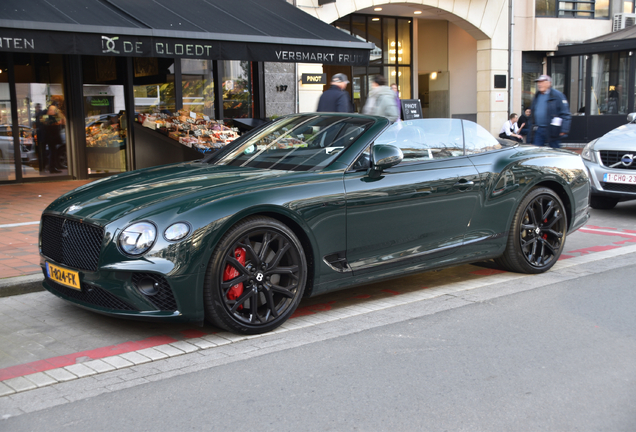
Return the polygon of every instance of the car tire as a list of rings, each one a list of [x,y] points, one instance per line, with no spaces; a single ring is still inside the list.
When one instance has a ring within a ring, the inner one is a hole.
[[[551,268],[561,255],[564,246],[567,229],[567,222],[563,204],[559,197],[549,188],[538,187],[532,190],[525,196],[516,210],[512,221],[504,254],[495,260],[497,264],[510,271],[531,274],[543,273]]]
[[[618,204],[618,199],[614,198],[599,196],[591,196],[590,202],[590,206],[595,209],[606,210],[612,209]]]
[[[206,319],[214,325],[239,334],[256,334],[268,332],[283,324],[295,311],[304,293],[307,274],[306,258],[301,243],[291,229],[276,219],[260,216],[245,218],[228,230],[218,244],[211,257],[205,277],[204,300]]]

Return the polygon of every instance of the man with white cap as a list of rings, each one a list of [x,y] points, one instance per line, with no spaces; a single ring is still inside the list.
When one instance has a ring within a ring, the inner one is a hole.
[[[531,105],[531,115],[528,122],[528,142],[538,146],[543,146],[548,145],[554,148],[559,148],[562,139],[568,135],[571,123],[571,116],[568,102],[564,94],[555,89],[551,88],[551,77],[547,75],[541,75],[535,81],[537,84],[537,91]]]
[[[319,100],[317,111],[320,112],[352,112],[352,106],[349,93],[345,90],[349,82],[347,76],[342,73],[338,73],[333,75],[330,88],[323,92]]]

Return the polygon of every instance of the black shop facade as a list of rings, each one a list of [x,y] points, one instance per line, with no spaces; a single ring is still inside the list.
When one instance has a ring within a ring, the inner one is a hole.
[[[360,42],[282,1],[271,0],[291,14],[286,20],[308,20],[302,27],[311,29],[311,37],[301,38],[296,34],[255,37],[249,34],[165,30],[166,23],[155,23],[157,28],[101,27],[65,23],[0,20],[0,183],[14,183],[58,179],[90,179],[146,167],[198,159],[221,148],[243,133],[274,116],[268,106],[268,99],[280,97],[281,88],[290,92],[285,96],[294,100],[295,84],[294,63],[317,63],[347,66],[367,65],[372,44]],[[283,64],[290,71],[287,82],[276,72],[276,78],[268,80],[268,68]],[[100,7],[104,4],[99,0],[93,0]]]

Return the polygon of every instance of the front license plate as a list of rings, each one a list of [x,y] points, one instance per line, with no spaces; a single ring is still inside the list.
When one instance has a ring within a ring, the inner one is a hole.
[[[630,174],[623,174],[605,173],[604,176],[603,181],[607,183],[635,184],[636,184],[636,175]]]
[[[63,285],[77,290],[81,290],[78,272],[62,268],[53,264],[46,262],[46,268],[48,277],[52,280],[58,283]]]

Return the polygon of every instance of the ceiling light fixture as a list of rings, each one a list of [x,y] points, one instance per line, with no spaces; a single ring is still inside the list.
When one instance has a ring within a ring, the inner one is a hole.
[[[420,10],[418,10],[413,12],[415,13],[413,14],[417,15],[422,14],[422,11]]]

